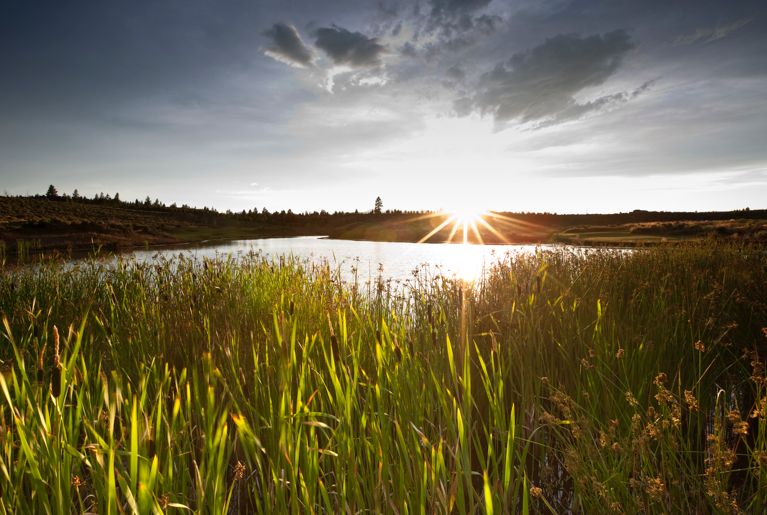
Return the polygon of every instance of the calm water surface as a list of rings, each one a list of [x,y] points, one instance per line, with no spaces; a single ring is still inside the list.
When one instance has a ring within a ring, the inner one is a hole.
[[[352,282],[355,278],[362,282],[382,276],[387,279],[405,280],[411,277],[414,270],[419,269],[428,273],[440,273],[469,280],[477,279],[484,270],[509,254],[530,254],[541,248],[555,248],[550,245],[490,245],[430,244],[337,240],[320,237],[298,237],[294,238],[275,238],[232,241],[213,246],[196,247],[187,249],[149,250],[135,251],[131,255],[139,261],[147,261],[162,257],[171,257],[181,254],[199,259],[204,257],[239,256],[252,252],[259,253],[268,258],[277,259],[281,256],[291,256],[311,262],[328,262],[333,267],[339,269],[344,279]]]

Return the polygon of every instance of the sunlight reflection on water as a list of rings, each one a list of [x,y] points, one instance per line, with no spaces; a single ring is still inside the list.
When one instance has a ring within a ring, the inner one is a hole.
[[[431,244],[338,240],[315,237],[298,237],[294,238],[275,238],[234,241],[210,246],[196,247],[186,249],[148,250],[136,251],[132,255],[137,261],[150,261],[158,257],[171,257],[180,254],[198,259],[232,255],[241,256],[251,252],[259,253],[269,258],[277,258],[281,256],[291,256],[317,263],[327,261],[331,266],[339,269],[344,280],[352,282],[356,279],[361,283],[380,277],[397,281],[412,279],[415,268],[430,275],[442,274],[470,281],[478,279],[484,271],[508,254],[534,254],[536,249],[555,248],[551,245],[493,245]]]

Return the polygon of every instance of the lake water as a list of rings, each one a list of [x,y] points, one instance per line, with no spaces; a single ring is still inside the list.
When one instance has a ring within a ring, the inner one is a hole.
[[[486,269],[508,254],[530,254],[541,248],[554,248],[550,245],[508,245],[430,244],[337,240],[320,237],[297,237],[293,238],[273,238],[233,241],[210,246],[192,247],[186,249],[148,250],[134,251],[131,256],[140,261],[149,261],[161,256],[170,257],[181,254],[198,259],[220,256],[241,256],[252,252],[260,254],[268,258],[277,259],[281,256],[291,256],[311,262],[327,262],[334,268],[339,269],[343,278],[348,281],[357,280],[363,283],[380,276],[397,281],[403,281],[412,277],[413,271],[417,268],[426,273],[438,273],[473,281]]]

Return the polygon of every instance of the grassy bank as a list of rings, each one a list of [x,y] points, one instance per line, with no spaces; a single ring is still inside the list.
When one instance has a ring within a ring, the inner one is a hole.
[[[0,399],[0,507],[3,512],[140,512],[189,509],[204,512],[384,512],[415,513],[604,512],[628,513],[761,512],[767,504],[767,428],[764,367],[767,319],[767,261],[762,250],[744,246],[658,247],[633,253],[557,251],[505,261],[474,286],[416,274],[403,293],[388,283],[343,286],[330,268],[287,262],[271,264],[256,257],[205,262],[175,261],[144,265],[124,263],[112,269],[91,261],[66,270],[55,263],[3,274],[0,279],[0,309],[4,317],[0,354],[3,364]]]

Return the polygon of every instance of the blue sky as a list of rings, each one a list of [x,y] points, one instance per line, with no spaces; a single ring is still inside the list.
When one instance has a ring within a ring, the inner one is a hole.
[[[0,7],[0,172],[2,189],[12,194],[42,193],[51,182],[63,191],[120,193],[123,199],[154,197],[167,201],[224,209],[369,210],[378,194],[390,208],[433,209],[464,205],[503,210],[578,212],[623,211],[635,209],[701,210],[767,207],[767,9],[757,1],[518,0],[326,1],[197,0],[154,2],[5,0]]]

